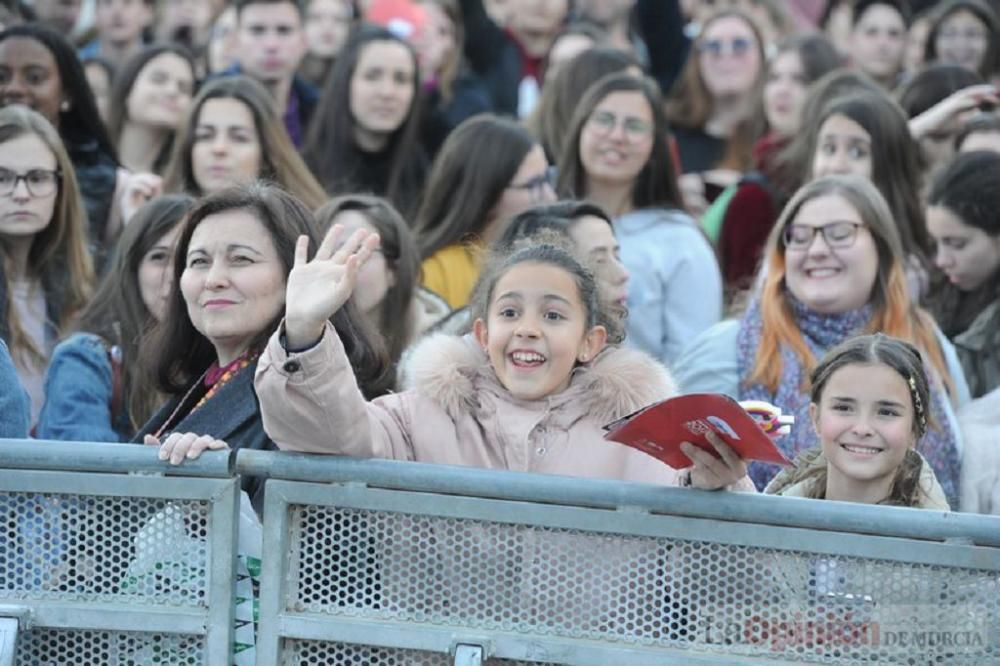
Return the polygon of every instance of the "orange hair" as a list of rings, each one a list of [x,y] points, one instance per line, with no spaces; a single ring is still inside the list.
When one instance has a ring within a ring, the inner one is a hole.
[[[946,389],[953,393],[953,382],[948,371],[932,318],[911,300],[906,283],[902,244],[887,205],[875,187],[867,180],[850,176],[832,176],[814,181],[801,188],[787,205],[770,235],[765,253],[766,276],[760,294],[762,328],[761,337],[752,369],[746,380],[747,384],[760,383],[773,392],[777,390],[783,371],[780,350],[785,345],[794,352],[805,370],[804,377],[815,367],[817,360],[807,345],[795,320],[785,284],[786,267],[784,243],[782,238],[784,229],[796,216],[804,203],[820,196],[835,194],[843,197],[857,210],[871,233],[878,251],[879,268],[871,299],[874,310],[864,333],[881,332],[910,342],[924,353]]]

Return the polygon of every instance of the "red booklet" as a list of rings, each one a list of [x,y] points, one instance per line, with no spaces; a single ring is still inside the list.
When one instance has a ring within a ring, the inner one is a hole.
[[[714,431],[745,460],[756,460],[786,465],[791,464],[752,416],[730,397],[720,394],[687,394],[656,403],[606,426],[605,439],[616,441],[640,450],[676,469],[688,468],[694,463],[680,450],[680,443],[687,441],[718,456],[714,448],[705,436],[707,432]]]

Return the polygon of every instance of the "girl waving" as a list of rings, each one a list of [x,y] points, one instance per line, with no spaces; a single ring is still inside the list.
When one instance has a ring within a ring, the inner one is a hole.
[[[715,489],[737,484],[749,490],[745,463],[720,440],[714,442],[721,458],[684,444],[696,465],[681,474],[632,449],[603,439],[603,424],[677,392],[666,369],[641,352],[607,346],[594,277],[566,252],[550,245],[536,245],[497,259],[487,268],[473,303],[474,333],[472,337],[433,336],[416,346],[403,373],[408,390],[366,403],[357,387],[338,335],[324,323],[350,296],[359,266],[378,245],[378,237],[359,229],[337,252],[333,252],[340,229],[336,227],[327,236],[313,261],[306,262],[306,239],[300,239],[295,266],[288,280],[285,323],[270,339],[255,377],[265,428],[280,448],[296,450],[657,483]]]

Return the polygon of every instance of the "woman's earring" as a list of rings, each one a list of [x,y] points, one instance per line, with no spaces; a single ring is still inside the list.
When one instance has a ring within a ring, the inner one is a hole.
[[[70,104],[68,100],[63,100],[60,104],[59,108],[61,112],[68,112],[70,109]]]

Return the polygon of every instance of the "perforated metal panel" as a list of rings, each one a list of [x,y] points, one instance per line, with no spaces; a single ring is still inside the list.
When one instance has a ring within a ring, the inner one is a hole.
[[[115,602],[146,606],[184,606],[204,608],[207,592],[209,509],[208,502],[167,500],[136,497],[95,497],[32,493],[0,493],[0,597],[6,600],[35,600],[81,602]]]
[[[309,664],[335,664],[339,666],[453,666],[453,658],[443,654],[424,651],[400,649],[396,650],[369,646],[326,642],[304,641],[288,641],[286,645],[285,656],[282,666],[297,666]],[[548,666],[535,662],[526,662],[494,659],[485,661],[486,666]]]
[[[207,663],[204,658],[204,641],[202,637],[158,635],[120,632],[39,630],[23,634],[19,643],[16,664],[20,666],[139,666],[200,666]]]
[[[686,539],[635,536],[386,511],[291,505],[289,519],[291,546],[286,574],[285,612],[383,620],[570,639],[583,639],[631,647],[687,649],[753,658],[844,664],[869,663],[1000,664],[1000,586],[996,572],[815,553]],[[295,663],[355,663],[327,657],[369,648],[294,643]],[[381,652],[389,663],[449,663],[402,653]]]

